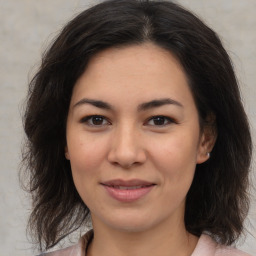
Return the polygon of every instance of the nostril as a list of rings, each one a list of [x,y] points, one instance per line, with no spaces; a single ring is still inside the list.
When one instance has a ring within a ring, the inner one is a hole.
[[[128,136],[129,138],[124,139],[122,135],[122,139],[114,139],[112,142],[111,148],[109,150],[108,156],[108,160],[111,164],[116,166],[120,166],[125,169],[129,169],[134,166],[142,164],[146,160],[146,156],[144,148],[137,142],[134,141],[134,137]]]
[[[120,162],[114,161],[116,162],[111,162],[111,164],[117,167],[122,167],[120,168],[128,170],[134,167],[142,164],[142,162],[138,162],[126,163],[122,162],[118,161]]]

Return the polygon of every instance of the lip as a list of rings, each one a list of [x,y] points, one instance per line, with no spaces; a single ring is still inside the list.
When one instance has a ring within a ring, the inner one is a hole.
[[[140,199],[148,194],[153,188],[156,184],[150,182],[137,179],[130,180],[124,181],[126,180],[116,179],[117,180],[112,180],[100,183],[106,190],[111,197],[121,202],[132,202]]]

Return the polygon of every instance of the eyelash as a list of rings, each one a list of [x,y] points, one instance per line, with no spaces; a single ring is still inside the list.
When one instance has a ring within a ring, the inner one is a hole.
[[[178,123],[172,118],[161,115],[156,115],[158,116],[153,116],[146,121],[148,123],[150,121],[155,119],[155,122],[157,118],[160,119],[158,118],[165,119],[163,120],[168,122],[161,125],[159,125],[153,124],[149,126],[155,126],[164,127],[172,123]]]
[[[90,126],[96,126],[94,127],[100,126],[98,127],[111,124],[107,119],[106,117],[99,115],[89,115],[91,116],[87,116],[83,118],[82,118],[80,122],[83,123],[85,123]],[[91,124],[89,123],[91,119],[91,122],[93,118],[100,118],[108,122],[108,124],[104,124],[96,125],[91,123]]]
[[[111,122],[105,117],[101,115],[89,115],[91,116],[87,116],[81,119],[80,123],[85,123],[89,126],[96,127],[101,127],[107,125],[111,125]],[[157,116],[153,116],[148,119],[147,119],[145,123],[148,123],[153,120],[154,123],[158,117],[158,122],[160,118],[161,119],[163,119],[160,121],[164,120],[164,124],[158,124],[160,125],[152,124],[148,124],[149,126],[164,127],[172,123],[177,123],[174,119],[166,116],[160,115],[155,115]],[[92,124],[93,118],[98,118],[102,119],[103,122],[108,122],[104,124]]]

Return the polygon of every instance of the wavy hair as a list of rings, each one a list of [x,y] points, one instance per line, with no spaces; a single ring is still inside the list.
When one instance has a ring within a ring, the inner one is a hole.
[[[196,167],[195,177],[187,196],[185,212],[185,228],[191,233],[198,236],[203,232],[208,232],[222,244],[230,244],[238,238],[243,230],[243,222],[248,210],[249,202],[247,193],[249,169],[252,151],[252,142],[247,118],[242,104],[237,80],[229,57],[216,33],[193,14],[182,7],[169,1],[123,0],[105,1],[82,12],[66,25],[43,55],[41,66],[30,83],[24,118],[24,128],[27,138],[23,153],[23,162],[22,175],[28,178],[27,190],[32,194],[33,207],[28,226],[32,232],[32,236],[39,245],[40,249],[49,249],[69,234],[85,224],[89,215],[89,210],[79,196],[72,179],[70,163],[65,159],[64,150],[66,143],[66,120],[73,88],[77,80],[85,70],[92,56],[107,48],[125,46],[150,42],[163,48],[174,54],[184,68],[200,116],[201,126],[215,125],[218,135],[210,160]],[[213,114],[216,118],[214,124],[207,123],[208,114]]]

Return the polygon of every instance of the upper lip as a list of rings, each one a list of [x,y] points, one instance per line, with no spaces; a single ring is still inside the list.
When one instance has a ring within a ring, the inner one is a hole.
[[[138,179],[126,180],[119,179],[116,179],[112,180],[101,182],[102,185],[111,186],[123,186],[127,187],[136,186],[146,186],[155,185],[154,183]]]

